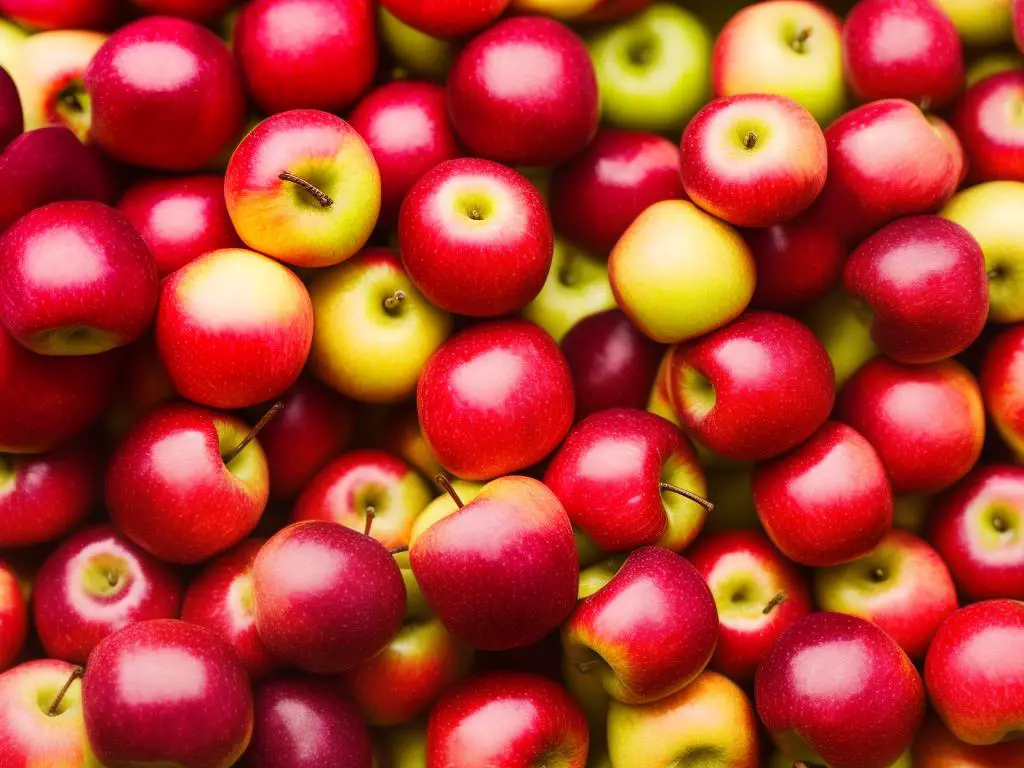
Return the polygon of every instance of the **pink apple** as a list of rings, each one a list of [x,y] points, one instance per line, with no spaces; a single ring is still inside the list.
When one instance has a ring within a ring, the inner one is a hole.
[[[4,562],[0,560],[0,673],[10,669],[21,653],[28,635],[29,611],[20,581],[12,569]],[[2,729],[0,729],[0,744],[3,744]]]
[[[981,182],[1000,180],[1024,181],[1024,131],[1013,116],[1018,105],[1024,101],[1024,72],[1015,69],[987,77],[967,90],[957,105],[953,117],[953,124],[966,153],[969,177],[972,181]]]

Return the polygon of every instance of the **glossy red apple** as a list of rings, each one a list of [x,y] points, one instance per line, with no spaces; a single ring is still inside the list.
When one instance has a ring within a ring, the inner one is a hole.
[[[234,0],[130,0],[133,4],[152,14],[175,16],[206,24],[215,22],[226,14],[234,4]]]
[[[749,312],[724,328],[675,347],[670,365],[669,388],[673,406],[685,430],[699,443],[732,459],[758,460],[781,454],[807,439],[822,425],[831,410],[835,396],[835,378],[831,362],[823,346],[805,325],[784,315],[767,312]]]
[[[82,698],[88,742],[99,761],[106,765],[152,763],[195,768],[232,765],[244,753],[253,729],[253,701],[249,680],[241,664],[226,643],[207,629],[175,620],[156,620],[137,623],[103,640],[92,653],[82,684]]]
[[[218,249],[241,247],[242,243],[231,224],[224,199],[224,178],[213,174],[181,177],[152,177],[138,181],[125,192],[117,206],[135,226],[149,247],[161,275],[166,275],[207,253]]]
[[[865,240],[850,256],[844,269],[843,283],[847,293],[865,302],[873,313],[872,338],[881,350],[892,359],[907,363],[927,363],[949,358],[963,351],[975,341],[986,323],[989,306],[989,288],[984,256],[979,244],[967,230],[958,224],[936,216],[917,216],[902,219],[886,226]]]
[[[1024,101],[1024,72],[1014,69],[987,77],[967,90],[956,106],[952,121],[966,154],[969,176],[972,181],[981,182],[1000,180],[1024,181],[1024,132],[1013,116],[1018,105]]]
[[[924,687],[916,668],[896,642],[874,625],[861,619],[838,613],[815,613],[792,624],[776,641],[757,670],[755,682],[756,710],[775,743],[791,760],[825,764],[835,768],[888,768],[909,746],[926,710]]]
[[[29,27],[39,29],[86,29],[106,27],[114,20],[118,5],[116,0],[0,0],[0,14],[10,18]]]
[[[990,343],[985,351],[979,378],[987,412],[1002,438],[1017,457],[1024,456],[1024,325],[1017,324],[999,333]]]
[[[898,363],[881,356],[865,363],[843,387],[837,400],[836,419],[854,427],[873,446],[886,469],[894,494],[935,492],[951,485],[965,475],[978,460],[984,437],[984,414],[980,390],[972,375],[958,363],[950,361],[914,366]]]
[[[1024,768],[1024,753],[1021,752],[1019,743],[1012,741],[983,746],[967,744],[954,736],[937,716],[929,715],[914,740],[911,758],[915,768],[959,768],[966,765],[972,768]]]
[[[521,174],[498,163],[474,158],[449,160],[433,168],[414,185],[402,204],[398,233],[399,249],[408,275],[423,294],[436,306],[460,314],[479,317],[504,315],[519,310],[537,296],[546,281],[551,264],[554,242],[551,225],[542,198],[533,185]]]
[[[562,440],[572,423],[574,406],[571,372],[555,342],[537,326],[521,320],[502,320],[469,327],[442,345],[426,364],[417,386],[417,405],[422,431],[442,464],[460,478],[480,480],[493,478],[526,468],[547,456]]]
[[[95,54],[83,78],[92,109],[91,138],[109,155],[127,163],[160,170],[186,170],[204,168],[241,132],[245,119],[245,102],[241,79],[228,49],[212,32],[192,22],[161,15],[136,21],[119,28]]]
[[[381,0],[381,6],[406,24],[431,36],[445,38],[462,36],[488,26],[499,17],[509,4],[511,0]]]
[[[543,166],[561,163],[584,148],[596,132],[599,116],[599,97],[594,69],[583,41],[567,27],[554,20],[534,15],[503,20],[474,37],[457,56],[448,75],[449,110],[458,136],[472,154],[512,165]]]
[[[671,141],[652,133],[602,128],[584,150],[556,169],[551,175],[549,193],[552,220],[557,231],[582,248],[602,255],[607,254],[638,215],[651,205],[662,200],[684,198],[679,168],[680,162],[679,150]]]
[[[20,655],[28,635],[29,611],[20,581],[12,569],[4,562],[0,560],[0,673],[9,669]],[[0,739],[2,739],[2,730],[0,730]]]

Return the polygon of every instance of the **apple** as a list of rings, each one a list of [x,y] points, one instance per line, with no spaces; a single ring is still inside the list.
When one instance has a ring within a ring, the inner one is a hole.
[[[709,667],[742,684],[752,681],[758,665],[778,636],[788,627],[811,612],[811,596],[805,577],[797,567],[786,559],[761,533],[753,530],[734,530],[703,536],[686,551],[686,556],[708,584],[714,598],[720,622],[719,638]]]
[[[29,546],[52,541],[62,537],[82,522],[93,507],[97,494],[93,456],[85,445],[66,445],[49,453],[25,456],[0,454],[0,549]]]
[[[414,521],[410,534],[410,547],[430,527],[441,520],[454,514],[464,505],[475,499],[486,484],[456,479],[441,481],[441,487],[446,488],[449,483],[454,494],[444,490],[428,504],[419,514]],[[411,569],[409,562],[409,555],[405,555],[405,561],[402,565],[403,569]],[[423,611],[414,611],[410,607],[410,613],[430,613],[429,607]],[[435,476],[435,482],[444,477],[443,473],[439,478]],[[416,589],[420,590],[417,583]]]
[[[140,180],[127,189],[116,206],[134,224],[150,249],[161,275],[167,275],[211,251],[243,246],[229,219],[224,198],[224,181],[223,176],[209,174],[183,177],[151,177]]]
[[[557,497],[543,484],[528,477],[510,476],[487,483],[475,498],[463,505],[457,498],[458,510],[429,526],[412,540],[409,555],[413,573],[422,592],[447,629],[477,649],[502,650],[530,645],[554,630],[566,618],[576,602],[579,567],[570,520]]]
[[[958,607],[956,589],[949,570],[938,552],[914,534],[900,530],[891,530],[869,554],[845,564],[821,569],[814,573],[814,588],[816,603],[823,610],[850,614],[870,621],[881,628],[900,645],[911,659],[923,658],[940,623]]]
[[[959,591],[969,599],[978,600],[1001,598],[1024,600],[1024,469],[1013,465],[993,464],[977,467],[940,499],[928,516],[928,538],[948,567]]]
[[[0,0],[0,14],[28,27],[42,30],[61,29],[89,29],[107,27],[116,16],[117,0]]]
[[[378,9],[378,29],[383,45],[391,55],[397,66],[413,75],[433,81],[443,82],[446,76],[456,49],[456,42],[431,36],[407,24],[388,11],[384,6],[380,5]]]
[[[940,626],[928,650],[924,668],[925,680],[932,705],[952,733],[959,739],[970,744],[985,745],[1020,739],[1024,728],[1024,662],[1018,652],[1024,640],[1024,603],[1013,600],[989,600],[966,606],[952,613]]]
[[[178,617],[183,593],[182,581],[173,570],[120,535],[112,526],[105,524],[85,529],[67,538],[46,558],[33,583],[33,613],[34,625],[47,656],[84,665],[93,649],[106,637],[132,624],[153,619],[173,619]]]
[[[200,23],[209,24],[217,21],[228,13],[234,4],[233,0],[131,0],[132,3],[148,13],[182,17]]]
[[[755,681],[756,710],[776,745],[794,760],[828,765],[832,768],[888,768],[909,746],[925,712],[925,694],[921,678],[903,649],[881,629],[863,619],[838,613],[814,613],[792,624],[776,641],[758,668]]]
[[[760,765],[758,742],[758,723],[749,699],[740,687],[724,676],[712,671],[705,671],[688,686],[670,696],[652,703],[632,705],[612,700],[608,715],[609,767],[640,765],[646,766],[699,765],[710,760],[735,768],[755,768]]]
[[[374,765],[370,734],[357,709],[333,679],[293,674],[261,683],[254,691],[254,726],[251,744],[242,764],[257,768],[288,766],[292,768],[317,768],[328,765],[344,766],[348,768],[369,768]]]
[[[4,66],[0,63],[0,118],[0,153],[24,131],[24,116],[17,85]]]
[[[1024,73],[1016,67],[1008,71],[993,74],[969,88],[957,105],[954,113],[953,122],[967,155],[971,180],[977,182],[1004,180],[1024,181],[1024,133],[1012,118],[1012,112],[1024,99]]]
[[[300,279],[282,264],[255,252],[243,249],[223,249],[209,253],[181,268],[162,282],[155,326],[156,343],[160,358],[178,392],[191,401],[218,408],[240,408],[260,403],[279,396],[297,381],[312,347],[314,317],[311,299]]]
[[[985,427],[981,392],[973,376],[961,365],[951,360],[916,366],[897,363],[884,357],[876,357],[862,367],[841,389],[837,401],[835,417],[863,435],[876,451],[887,472],[894,494],[937,492],[951,485],[964,476],[978,460],[984,439]]]
[[[452,323],[451,316],[428,301],[410,279],[396,254],[387,248],[367,249],[344,263],[320,272],[309,286],[314,322],[310,366],[314,375],[334,389],[361,402],[389,403],[405,399],[414,392],[419,377],[428,360],[449,335]]]
[[[1012,35],[1012,22],[1010,12],[1011,0],[935,0],[936,5],[949,16],[961,38],[968,45],[983,46],[1010,42]]]
[[[693,12],[665,2],[657,2],[612,26],[600,29],[588,37],[588,46],[596,75],[601,98],[601,111],[604,121],[617,127],[662,132],[678,132],[707,99],[710,89],[711,35],[703,22]]]
[[[491,768],[498,765],[556,765],[560,768],[583,768],[587,760],[589,737],[585,717],[568,693],[556,683],[536,674],[502,671],[475,675],[445,694],[430,713],[427,729],[426,757],[428,766],[458,766],[462,768]]]
[[[600,550],[607,552],[629,551],[639,546],[656,544],[679,552],[697,536],[712,505],[703,498],[707,491],[703,474],[691,444],[678,428],[656,415],[634,408],[613,408],[590,415],[572,430],[549,464],[543,480],[561,502],[574,526],[587,535]]]
[[[765,94],[745,94],[714,100],[702,108],[686,127],[681,140],[681,170],[683,185],[689,199],[711,214],[737,226],[752,227],[770,227],[792,219],[809,207],[825,186],[828,159],[824,136],[811,114],[799,104],[786,98]]]
[[[872,338],[884,354],[905,363],[928,363],[946,359],[966,350],[978,337],[985,325],[989,310],[989,291],[983,252],[979,244],[963,226],[937,216],[928,215],[903,218],[886,226],[866,239],[850,256],[844,268],[843,283],[848,294],[866,303],[872,313]]]
[[[835,396],[834,373],[826,351],[806,326],[787,316],[769,312],[749,312],[722,329],[675,348],[671,359],[669,390],[674,409],[687,432],[702,445],[729,458],[741,460],[761,460],[783,453],[807,439],[823,424],[831,410]]]
[[[843,111],[846,99],[842,60],[841,21],[833,12],[822,5],[808,0],[770,0],[741,9],[728,21],[717,37],[712,54],[711,79],[714,97],[748,94],[774,94],[791,99],[802,105],[822,124],[827,124]]]
[[[631,323],[628,317],[619,309],[612,309],[583,318],[563,338],[560,346],[572,373],[576,402],[575,417],[578,421],[596,412],[618,407],[643,409],[646,405],[663,353],[663,348],[653,342]]]
[[[425,0],[381,0],[382,7],[406,24],[429,35],[444,38],[460,37],[487,27],[498,18],[509,4],[510,0]]]
[[[544,329],[557,341],[562,341],[569,330],[584,318],[616,307],[616,300],[611,288],[606,260],[581,250],[556,234],[550,268],[544,284],[537,296],[522,309],[522,316]]]
[[[240,143],[229,161],[225,178],[225,194],[229,215],[241,239],[255,250],[297,267],[320,267],[340,263],[360,250],[371,234],[380,210],[380,175],[370,149],[351,126],[339,117],[315,110],[294,110],[276,114],[258,124]]]
[[[153,319],[159,286],[155,261],[140,234],[123,214],[101,203],[86,201],[52,203],[28,213],[3,234],[0,249],[5,254],[0,267],[0,319],[14,338],[35,353],[53,355],[92,355],[131,343],[145,334]]]
[[[599,119],[599,98],[597,80],[585,45],[575,33],[559,22],[542,17],[528,16],[503,20],[478,34],[457,54],[448,76],[448,104],[455,132],[471,154],[511,165],[542,166],[557,165],[583,149],[595,135]],[[388,0],[383,4],[394,12],[396,0]]]
[[[1024,56],[1017,50],[1012,51],[999,50],[986,53],[973,60],[966,68],[965,77],[967,90],[983,80],[995,74],[1021,68],[1024,64]]]
[[[837,387],[841,387],[868,361],[880,353],[872,338],[871,315],[865,309],[863,303],[855,300],[839,289],[827,294],[807,308],[801,315],[801,319],[808,325],[825,348],[835,371]]]
[[[233,765],[245,751],[253,729],[253,700],[249,681],[243,666],[226,643],[209,630],[179,621],[166,619],[139,622],[105,638],[91,654],[81,687],[87,738],[98,761],[107,766],[146,762],[192,768]]]
[[[967,744],[954,736],[938,717],[931,715],[925,721],[915,738],[912,751],[912,760],[914,768],[957,768],[969,766],[973,768],[1021,768],[1024,764],[1024,756],[1021,752],[1019,743],[1012,741],[983,746]]]
[[[564,20],[578,19],[604,4],[604,0],[512,0],[510,7],[514,12],[525,14],[534,13]]]
[[[447,110],[446,94],[443,87],[431,83],[396,80],[374,89],[359,102],[349,117],[350,124],[363,138],[371,150],[381,175],[381,221],[389,224],[396,221],[402,201],[420,178],[440,163],[456,158],[461,154]]]
[[[21,584],[16,574],[7,564],[0,560],[0,673],[9,669],[20,655],[28,635],[29,612],[25,597],[22,592]],[[0,707],[3,707],[3,697],[0,693]],[[0,691],[5,687],[0,683]],[[2,738],[2,729],[0,729],[0,738]],[[0,676],[0,682],[4,677]]]
[[[668,200],[653,204],[636,218],[616,244],[609,257],[609,275],[613,292],[620,307],[643,332],[658,343],[676,343],[703,335],[732,321],[746,308],[755,289],[754,261],[749,249],[736,230],[686,201]]]
[[[1019,287],[1017,275],[1024,266],[1024,248],[1020,247],[1024,233],[1024,224],[1015,213],[1024,202],[1024,183],[1015,181],[997,181],[977,185],[960,192],[941,210],[940,215],[966,228],[977,241],[983,250],[988,278],[990,305],[989,320],[996,323],[1015,323],[1024,320],[1024,288]]]
[[[393,409],[387,414],[383,427],[378,430],[377,438],[379,447],[402,458],[424,476],[433,477],[444,471],[432,448],[423,435],[416,412],[415,401],[399,408]]]
[[[85,72],[84,81],[92,112],[90,137],[106,152],[120,161],[158,170],[187,170],[205,167],[240,131],[245,121],[245,102],[241,80],[229,51],[215,34],[192,22],[158,15],[121,26],[97,51]]]
[[[417,406],[422,431],[443,466],[465,480],[487,480],[526,468],[546,457],[563,439],[573,422],[574,402],[571,373],[564,358],[554,341],[540,328],[522,320],[507,319],[470,326],[444,343],[425,365],[417,386]]]
[[[927,115],[928,122],[946,144],[951,153],[954,163],[954,176],[957,180],[958,186],[967,180],[969,168],[967,155],[959,136],[950,123],[935,115]]]
[[[189,404],[171,404],[155,407],[132,426],[115,451],[106,472],[106,500],[111,519],[121,532],[136,544],[166,562],[189,564],[202,562],[238,543],[256,527],[268,500],[267,462],[253,431],[235,417]]]
[[[406,592],[400,570],[390,553],[374,539],[333,522],[307,521],[290,524],[270,538],[257,555],[252,570],[256,626],[261,640],[274,655],[305,671],[334,674],[353,668],[381,652],[400,628],[406,604]]]

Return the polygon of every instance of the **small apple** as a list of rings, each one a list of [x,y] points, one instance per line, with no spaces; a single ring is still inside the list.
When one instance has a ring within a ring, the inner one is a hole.
[[[444,38],[460,37],[487,27],[498,18],[509,4],[510,0],[431,0],[425,2],[420,0],[381,0],[382,7],[406,24],[429,35]]]
[[[28,635],[29,617],[28,607],[17,575],[7,564],[0,560],[0,673],[2,673],[12,667],[22,651]],[[3,695],[0,693],[0,710],[3,706]],[[0,691],[5,687],[0,683]],[[0,738],[2,738],[2,728],[0,728]],[[4,677],[0,675],[0,682]]]
[[[948,15],[965,44],[976,46],[987,46],[1008,42],[1012,39],[1011,0],[935,0],[935,4]]]

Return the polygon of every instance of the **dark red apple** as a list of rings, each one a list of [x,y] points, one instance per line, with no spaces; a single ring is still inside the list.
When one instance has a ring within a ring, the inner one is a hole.
[[[82,29],[105,28],[115,19],[118,6],[117,0],[0,0],[0,14],[29,27],[43,30],[60,29]]]
[[[7,70],[1,70],[0,75],[0,153],[4,150],[12,141],[22,134],[24,127],[24,117],[17,87]]]
[[[967,160],[969,178],[975,182],[1002,180],[1024,181],[1024,131],[1015,118],[1016,111],[1024,99],[1024,73],[1017,68],[985,78],[967,90],[956,106],[953,118],[953,125],[962,144]]]
[[[130,0],[133,4],[152,14],[175,16],[206,24],[215,22],[226,14],[235,4],[234,0]]]

